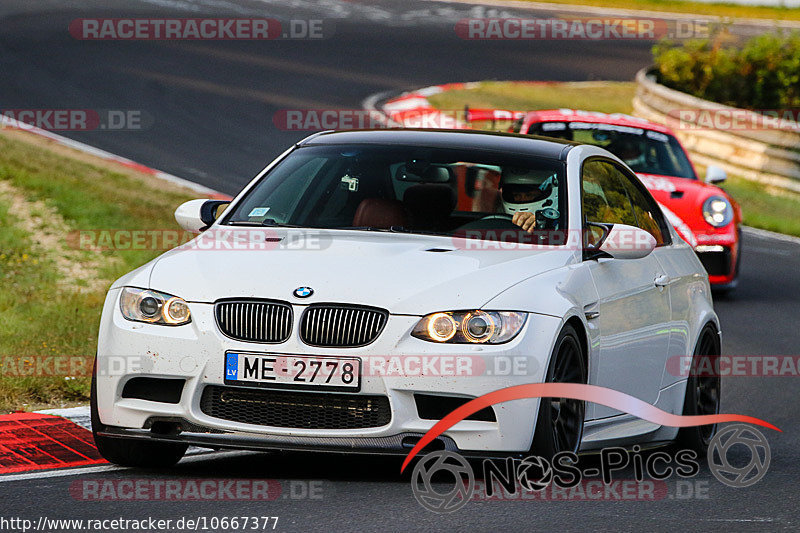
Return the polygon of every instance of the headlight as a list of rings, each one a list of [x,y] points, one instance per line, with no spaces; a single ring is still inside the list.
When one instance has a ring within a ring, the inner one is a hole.
[[[183,299],[167,294],[151,290],[128,287],[123,287],[120,299],[120,309],[124,317],[129,320],[165,325],[181,325],[189,323],[191,319],[188,305]]]
[[[467,344],[498,344],[506,342],[514,338],[522,328],[527,318],[527,314],[518,312],[476,311],[439,312],[427,315],[418,322],[412,332],[412,336],[431,342]]]
[[[703,203],[703,215],[706,221],[711,225],[715,227],[722,227],[730,223],[733,217],[733,210],[731,205],[726,198],[719,196],[711,196]]]

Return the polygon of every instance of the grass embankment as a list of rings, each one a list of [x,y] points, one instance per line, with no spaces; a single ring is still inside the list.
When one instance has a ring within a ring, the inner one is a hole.
[[[113,280],[161,253],[157,250],[96,251],[81,249],[68,237],[77,230],[178,229],[172,215],[176,205],[198,195],[151,177],[51,143],[27,133],[11,130],[0,130],[0,412],[85,403],[88,397],[90,379],[86,373],[96,352],[98,324],[106,290]]]
[[[438,109],[450,111],[463,111],[465,104],[474,109],[489,108],[516,110],[548,109],[553,108],[590,109],[611,113],[632,113],[632,101],[637,85],[633,82],[584,82],[548,83],[504,82],[484,81],[469,89],[453,90],[429,96],[428,100]]]
[[[671,13],[679,13],[692,14],[725,18],[746,18],[795,21],[800,19],[800,12],[797,8],[762,6],[750,6],[724,2],[716,2],[710,3],[681,0],[544,0],[548,3],[561,4],[573,6],[584,6],[614,8],[619,9],[653,11]],[[522,0],[524,1],[539,2],[543,0]]]
[[[429,97],[429,101],[436,107],[443,110],[458,110],[467,105],[472,108],[494,108],[514,110],[527,110],[557,108],[583,109],[611,113],[630,113],[632,109],[631,101],[635,93],[635,82],[577,82],[558,85],[487,81],[477,84],[474,88],[450,91]],[[775,189],[735,176],[730,176],[723,186],[742,206],[745,224],[755,227],[792,235],[800,236],[800,195]],[[499,129],[505,129],[510,125],[506,122],[494,125]]]

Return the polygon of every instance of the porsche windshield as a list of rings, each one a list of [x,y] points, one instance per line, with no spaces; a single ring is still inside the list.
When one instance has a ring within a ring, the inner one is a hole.
[[[300,147],[292,152],[256,184],[222,223],[232,225],[296,226],[318,228],[419,233],[521,242],[533,241],[540,244],[560,244],[553,236],[566,228],[566,188],[563,162],[503,152],[393,145],[326,145]],[[525,233],[514,221],[514,213],[521,210],[532,213],[537,223]]]
[[[596,145],[606,149],[624,161],[634,172],[694,179],[696,175],[684,151],[676,139],[671,135],[642,128],[610,124],[582,122],[576,121],[569,122],[553,121],[532,124],[527,133],[532,134],[569,140]]]

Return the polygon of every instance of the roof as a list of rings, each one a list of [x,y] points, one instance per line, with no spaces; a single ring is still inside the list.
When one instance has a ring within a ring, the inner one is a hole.
[[[313,135],[297,144],[304,146],[310,145],[359,144],[374,144],[420,146],[436,148],[456,148],[472,150],[483,150],[521,154],[564,161],[569,150],[578,143],[563,140],[508,133],[471,130],[448,130],[397,128],[391,129],[328,131]]]
[[[662,125],[641,118],[619,113],[609,114],[591,111],[567,109],[550,109],[548,110],[542,110],[532,111],[528,113],[525,119],[526,124],[555,121],[566,122],[582,122],[608,124],[638,128],[654,131],[674,136],[674,133],[668,128]]]

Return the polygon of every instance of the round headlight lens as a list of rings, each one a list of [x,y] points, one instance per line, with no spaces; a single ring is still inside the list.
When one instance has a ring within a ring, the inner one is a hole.
[[[156,316],[161,308],[160,304],[158,300],[152,296],[147,295],[142,298],[139,304],[139,309],[144,316],[148,318],[152,318]]]
[[[164,320],[171,324],[176,324],[184,322],[188,320],[190,315],[189,309],[187,303],[183,300],[174,296],[165,304],[164,308],[166,311],[164,314]]]
[[[467,314],[462,321],[462,333],[466,339],[472,342],[482,343],[488,341],[494,333],[495,329],[494,322],[489,314],[481,311]]]
[[[445,342],[449,340],[455,335],[457,328],[457,324],[451,316],[445,313],[436,313],[428,318],[427,332],[431,339],[440,342]]]
[[[729,201],[725,198],[721,196],[711,196],[703,203],[703,217],[709,224],[715,227],[721,227],[725,226],[731,222],[733,218],[733,209]]]

